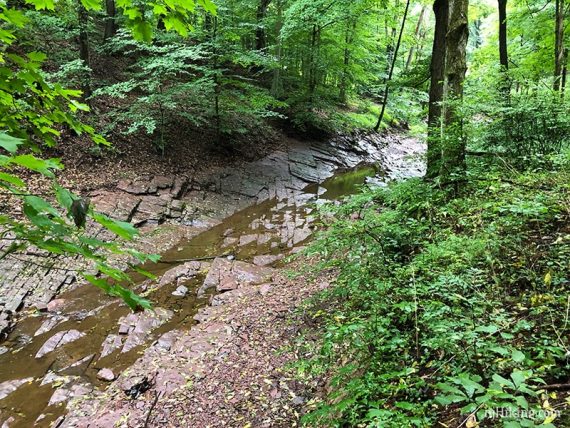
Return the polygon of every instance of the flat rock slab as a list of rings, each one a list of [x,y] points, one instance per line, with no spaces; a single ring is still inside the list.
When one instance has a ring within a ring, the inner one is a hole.
[[[49,401],[48,405],[55,405],[63,403],[68,401],[74,398],[82,397],[92,392],[94,388],[90,385],[85,383],[80,383],[78,384],[68,384],[60,387],[56,389]]]
[[[270,281],[273,274],[274,270],[270,268],[254,265],[240,261],[231,261],[225,258],[216,258],[211,267],[200,290],[200,294],[204,293],[207,289],[214,288],[219,292],[234,290],[242,286],[256,285]]]
[[[281,254],[277,255],[273,255],[269,254],[267,255],[259,255],[254,257],[253,260],[253,264],[257,266],[267,266],[272,264],[284,258],[284,255]]]
[[[21,386],[33,380],[33,377],[27,377],[29,378],[19,379],[13,380],[0,383],[0,401],[6,397],[10,394],[15,391]]]
[[[159,283],[159,287],[172,283],[180,279],[189,279],[197,275],[201,272],[205,271],[209,268],[211,264],[207,262],[192,261],[182,264],[171,269],[164,273],[160,279]]]
[[[68,330],[66,331],[58,332],[44,343],[44,344],[36,354],[35,358],[40,358],[58,348],[79,339],[85,335],[85,333],[80,332],[77,330]]]
[[[124,353],[129,351],[136,347],[145,343],[150,337],[152,332],[172,318],[173,312],[163,308],[157,308],[153,311],[146,311],[139,313],[131,313],[119,319],[119,334],[110,334],[103,343],[100,358],[107,356],[119,349]]]

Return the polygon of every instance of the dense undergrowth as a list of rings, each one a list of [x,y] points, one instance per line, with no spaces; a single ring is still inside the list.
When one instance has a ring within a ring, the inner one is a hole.
[[[321,381],[320,398],[309,404],[313,411],[304,418],[309,425],[354,427],[457,426],[568,426],[570,398],[558,384],[567,384],[570,376],[570,302],[568,293],[570,242],[570,161],[563,155],[557,155],[547,164],[523,172],[486,165],[470,166],[471,176],[458,198],[421,180],[412,180],[373,190],[367,189],[338,206],[326,205],[320,212],[326,230],[308,251],[323,260],[318,269],[333,268],[339,273],[334,286],[309,303],[307,314],[316,325],[318,346],[301,344],[307,358],[296,366],[301,377]]]

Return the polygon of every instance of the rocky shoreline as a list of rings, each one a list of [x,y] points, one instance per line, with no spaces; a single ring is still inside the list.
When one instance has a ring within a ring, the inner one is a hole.
[[[322,143],[302,144],[291,140],[287,151],[274,153],[239,170],[219,170],[200,180],[157,177],[120,182],[115,189],[99,191],[91,195],[97,207],[124,220],[133,221],[145,232],[137,244],[148,251],[164,250],[174,246],[164,257],[178,256],[177,243],[183,236],[190,240],[185,245],[200,245],[199,255],[210,239],[214,239],[216,248],[240,257],[208,257],[204,260],[179,261],[161,270],[158,280],[142,282],[139,292],[151,292],[151,300],[158,302],[154,312],[132,314],[112,300],[89,309],[74,306],[86,299],[82,291],[72,298],[38,301],[36,292],[28,292],[22,304],[31,307],[43,304],[47,312],[38,318],[43,321],[22,330],[34,332],[31,340],[18,345],[11,353],[31,352],[35,359],[32,378],[15,375],[0,383],[0,420],[8,426],[67,426],[160,426],[148,424],[150,411],[173,401],[189,382],[210,389],[217,376],[203,376],[216,364],[220,375],[232,377],[237,372],[226,373],[226,356],[233,355],[246,365],[256,363],[250,358],[242,359],[239,352],[245,339],[239,333],[249,322],[261,327],[248,327],[261,340],[247,341],[248,352],[263,353],[286,341],[289,316],[297,305],[324,285],[292,283],[272,267],[288,254],[296,251],[313,231],[310,201],[326,190],[314,185],[333,175],[336,170],[350,168],[362,163],[379,162],[386,178],[421,175],[421,161],[407,159],[424,149],[415,139],[390,136],[363,136],[357,143],[345,137],[328,146]],[[47,403],[35,407],[42,413],[24,421],[16,419],[6,410],[30,391],[35,391],[35,385],[53,386],[53,391],[41,392]],[[169,421],[165,426],[182,426],[174,413],[162,410],[153,415]],[[106,321],[102,332],[95,335],[91,327],[99,318]],[[267,357],[272,363],[265,369],[273,372],[285,359]],[[272,391],[270,396],[290,397],[294,388],[290,392]],[[58,417],[69,402],[73,402],[69,415]],[[243,367],[261,376],[265,368]],[[235,406],[229,405],[231,418],[238,417]],[[260,342],[271,337],[277,341],[273,345]],[[230,218],[236,211],[242,224]],[[86,375],[101,384],[96,388]],[[296,409],[300,403],[292,407],[284,400],[287,409]],[[122,363],[117,363],[122,355],[129,357]],[[129,414],[129,421],[123,421],[125,412]],[[198,312],[187,308],[195,304]],[[100,388],[111,381],[110,388]],[[241,211],[250,206],[254,211]],[[210,407],[222,412],[211,402]]]
[[[350,168],[362,162],[382,161],[381,149],[385,148],[398,136],[373,134],[368,136],[338,137],[330,142],[301,142],[289,139],[285,151],[278,151],[239,168],[222,168],[204,176],[191,178],[156,176],[142,177],[132,180],[121,180],[116,185],[91,192],[85,196],[90,198],[96,209],[117,219],[131,222],[147,233],[164,224],[188,226],[212,224],[246,207],[273,198],[284,199],[292,196],[310,184],[320,182],[329,177],[339,168]],[[78,261],[30,250],[23,254],[0,260],[0,335],[10,329],[15,314],[24,309],[45,309],[46,305],[60,293],[76,285],[75,269]],[[145,244],[145,250],[154,252],[166,249],[162,246],[149,249]],[[0,241],[0,250],[13,242]],[[90,232],[99,237],[104,232],[99,229]]]

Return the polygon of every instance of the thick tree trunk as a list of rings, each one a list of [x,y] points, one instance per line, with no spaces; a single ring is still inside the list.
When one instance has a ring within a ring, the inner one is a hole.
[[[462,128],[462,118],[458,108],[463,96],[463,85],[467,69],[466,52],[469,33],[468,24],[468,0],[449,0],[449,21],[446,39],[445,82],[445,92],[444,96],[445,104],[444,119],[445,117],[444,140],[442,146],[442,166],[440,175],[444,183],[449,182],[457,183],[463,178],[465,171],[465,157],[466,143]]]
[[[420,36],[424,18],[427,7],[426,6],[422,6],[418,20],[415,30],[415,41],[409,51],[405,67],[405,70],[408,70],[412,63],[416,47],[420,45]]]
[[[499,89],[503,95],[506,102],[510,103],[511,82],[508,73],[509,66],[508,53],[508,44],[507,21],[507,14],[506,9],[508,0],[498,0],[499,24],[499,52],[501,76],[499,85]]]
[[[257,24],[255,34],[255,48],[260,51],[266,49],[266,36],[264,20],[266,16],[267,10],[271,0],[260,0],[257,10],[256,15]]]
[[[387,79],[382,102],[382,106],[380,114],[377,122],[374,128],[375,131],[378,131],[384,116],[388,98],[389,90],[389,85],[392,78],[398,53],[400,47],[403,34],[408,13],[409,10],[410,0],[407,0],[398,38],[394,51],[392,61]]]
[[[558,91],[561,85],[562,71],[564,60],[564,24],[565,4],[564,0],[556,0],[555,32],[555,58],[554,81],[554,90]]]
[[[498,0],[499,24],[499,47],[500,61],[501,69],[505,71],[509,68],[508,60],[507,39],[507,16],[506,12],[507,0]]]
[[[80,1],[78,1],[78,12],[79,34],[79,57],[85,67],[90,67],[90,54],[88,30],[89,18],[88,12]],[[92,94],[90,82],[90,70],[84,77],[82,85],[83,97],[85,99],[89,98]]]
[[[433,7],[435,18],[435,29],[430,68],[431,80],[429,92],[428,135],[427,166],[426,178],[432,179],[438,176],[440,172],[441,160],[441,145],[442,105],[444,94],[444,79],[446,48],[446,36],[448,25],[449,5],[448,0],[435,0]]]
[[[114,0],[105,0],[106,8],[106,12],[107,16],[105,22],[104,37],[104,41],[112,37],[116,34],[117,29],[116,20],[116,9]]]

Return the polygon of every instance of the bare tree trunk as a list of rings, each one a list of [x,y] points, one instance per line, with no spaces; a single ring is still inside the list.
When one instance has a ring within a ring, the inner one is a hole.
[[[564,60],[564,26],[565,4],[564,0],[556,0],[555,33],[555,58],[554,81],[554,90],[557,91],[560,89],[563,64]]]
[[[393,54],[392,61],[383,96],[382,106],[380,114],[377,122],[374,128],[375,131],[378,131],[384,116],[385,111],[387,103],[389,91],[389,85],[392,78],[398,53],[401,43],[402,36],[404,31],[405,25],[407,18],[410,2],[410,0],[407,0],[398,38]]]
[[[414,55],[417,46],[419,46],[419,40],[421,31],[423,24],[424,16],[427,9],[426,5],[422,7],[415,30],[415,40],[414,45],[410,48],[405,67],[405,70],[408,70],[411,65]]]
[[[266,36],[264,24],[264,20],[266,16],[267,10],[271,0],[260,0],[257,10],[256,14],[257,24],[255,34],[255,48],[260,51],[265,49],[266,45]]]
[[[274,68],[273,72],[273,76],[271,90],[271,94],[275,97],[280,97],[283,92],[283,88],[281,79],[281,75],[283,70],[282,57],[283,49],[281,37],[281,31],[283,24],[283,4],[282,0],[276,0],[277,13],[277,17],[275,25],[276,50],[275,54],[278,64],[278,66]]]
[[[78,2],[78,12],[79,34],[79,56],[83,66],[90,68],[90,55],[88,31],[89,17],[87,10],[79,0]],[[91,74],[89,70],[84,77],[82,85],[83,97],[85,99],[89,98],[92,94],[90,82]]]
[[[310,55],[308,67],[309,67],[308,79],[309,101],[311,104],[314,98],[314,94],[317,86],[317,62],[315,59],[315,52],[320,34],[320,30],[315,23],[312,29],[310,41]]]
[[[446,37],[448,26],[449,5],[448,0],[435,0],[433,7],[435,18],[435,29],[430,68],[431,80],[429,94],[428,135],[427,166],[426,178],[432,179],[438,176],[440,172],[441,161],[442,111],[442,104],[444,97],[444,81],[446,46]]]
[[[341,103],[345,104],[347,100],[348,71],[348,69],[350,62],[351,45],[353,36],[356,26],[356,22],[355,20],[351,22],[347,21],[346,25],[345,40],[344,54],[343,63],[343,70],[339,87],[339,97]]]
[[[508,73],[509,66],[508,53],[507,13],[506,10],[508,0],[498,0],[499,24],[499,52],[501,76],[499,86],[500,91],[505,96],[505,100],[508,104],[510,102],[511,82]]]
[[[446,39],[445,82],[445,110],[444,115],[445,119],[444,140],[442,147],[442,169],[440,175],[443,182],[452,182],[456,184],[464,177],[466,167],[465,160],[466,141],[463,134],[461,113],[457,110],[463,97],[463,85],[467,69],[466,56],[466,51],[469,33],[468,24],[468,0],[449,0],[449,21]]]
[[[107,16],[105,22],[104,37],[104,41],[112,37],[116,34],[117,29],[116,20],[116,9],[114,0],[105,0],[106,8],[106,12]]]
[[[498,0],[499,24],[499,45],[500,63],[502,70],[506,71],[509,67],[508,61],[507,38],[507,17],[506,12],[507,0]]]
[[[569,49],[565,47],[564,52],[564,61],[562,70],[561,87],[561,92],[562,96],[564,96],[565,88],[566,88],[567,74],[568,58],[569,54]]]

